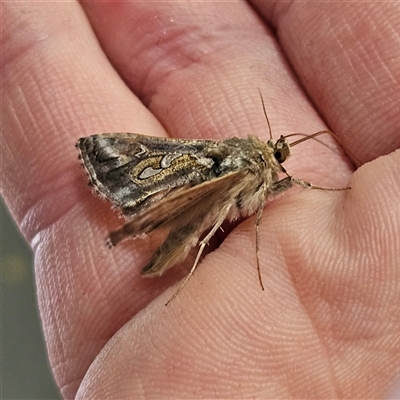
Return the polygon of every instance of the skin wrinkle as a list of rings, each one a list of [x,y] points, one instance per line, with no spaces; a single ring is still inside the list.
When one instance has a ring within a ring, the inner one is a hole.
[[[293,283],[293,288],[297,294],[296,298],[297,296],[298,303],[302,305],[302,308],[305,314],[309,316],[310,325],[314,333],[315,337],[319,338],[319,344],[318,348],[323,350],[326,355],[328,352],[323,343],[323,338],[321,337],[322,331],[319,335],[318,330],[313,319],[313,315],[309,312],[308,308],[302,299],[303,297],[298,290],[296,281],[296,277],[292,269],[288,268],[288,272],[290,276],[290,278]],[[330,381],[331,387],[337,389],[338,385],[336,384],[336,380],[334,376],[334,369],[332,365],[327,361],[325,368],[329,371]],[[289,259],[286,263],[288,265],[292,265],[292,263]],[[339,398],[337,391],[334,395],[334,398]],[[325,360],[330,360],[327,356]],[[294,394],[291,396],[296,397]],[[283,246],[284,248],[287,246]]]
[[[300,295],[298,296],[301,301],[301,296]],[[312,318],[309,319],[312,320]],[[317,329],[314,330],[317,331]],[[332,369],[331,372],[333,372]],[[290,263],[289,262],[289,264],[290,264]],[[337,379],[336,380],[337,382]]]
[[[165,82],[170,74],[192,66],[207,65],[204,61],[205,57],[210,58],[214,54],[218,54],[221,50],[225,50],[227,43],[220,40],[226,38],[226,28],[231,26],[223,21],[218,20],[219,27],[214,24],[214,15],[208,15],[203,23],[212,18],[213,24],[211,30],[204,34],[204,28],[197,23],[191,22],[180,29],[180,20],[168,17],[173,14],[172,9],[167,12],[160,12],[155,16],[147,11],[146,7],[139,7],[141,17],[136,24],[132,24],[126,36],[137,35],[138,32],[146,31],[145,41],[142,45],[138,45],[136,50],[131,55],[123,69],[129,71],[129,66],[135,64],[134,60],[140,57],[151,60],[155,60],[146,71],[145,76],[142,76],[138,82],[139,77],[129,76],[130,80],[142,86],[133,88],[141,92],[155,93],[154,89],[143,84],[143,82],[156,81]],[[203,39],[213,38],[213,45],[208,44],[204,50],[204,42],[211,42]],[[163,48],[163,55],[160,54],[160,44]],[[147,28],[143,30],[143,20]],[[232,35],[237,35],[236,28]],[[195,4],[196,9],[201,6]],[[143,49],[146,54],[141,54]],[[164,38],[160,41],[160,36]],[[148,104],[149,100],[144,101]]]
[[[47,33],[38,34],[38,29],[33,29],[32,22],[41,20],[39,19],[32,18],[28,24],[26,21],[26,16],[22,17],[19,24],[14,17],[14,25],[15,35],[9,34],[11,35],[4,34],[2,37],[2,41],[3,55],[1,58],[1,70],[6,72],[8,64],[14,65],[18,59],[23,59],[27,53],[31,53],[32,46],[36,45],[39,41],[41,39],[48,37]],[[4,32],[8,32],[9,28],[5,25]],[[28,28],[30,33],[24,36],[24,35]],[[21,41],[23,41],[22,45],[16,46],[17,43],[21,44]],[[7,21],[6,17],[3,21]],[[30,38],[27,40],[24,38]]]
[[[158,30],[152,30],[152,34],[144,37],[153,38],[152,45],[147,42],[143,44],[142,48],[137,50],[137,52],[132,54],[132,61],[128,63],[134,65],[137,58],[141,57],[141,53],[147,53],[145,57],[160,60],[156,63],[152,64],[142,82],[140,89],[141,92],[153,92],[146,82],[153,81],[155,74],[160,82],[167,81],[170,75],[193,66],[194,65],[202,65],[201,59],[212,51],[212,47],[204,48],[200,50],[196,44],[203,43],[204,38],[195,34],[199,29],[193,30],[193,26],[182,29],[174,29],[173,21],[170,21],[173,28],[169,29],[162,25],[158,28],[162,30],[163,41],[159,40]],[[158,53],[155,58],[148,52]],[[151,103],[151,99],[147,99],[146,103]],[[214,49],[213,52],[218,52],[218,49]],[[188,43],[190,51],[188,53]],[[197,35],[198,37],[194,40]]]
[[[42,229],[45,229],[58,220],[59,216],[63,214],[67,209],[73,208],[72,204],[63,210],[58,210],[52,220],[47,218],[47,223],[40,228],[37,225],[31,226],[32,216],[37,215],[39,209],[45,209],[46,207],[41,208],[40,204],[46,204],[46,197],[51,198],[58,196],[64,199],[69,196],[60,196],[60,190],[62,193],[63,188],[67,189],[71,182],[77,180],[71,177],[71,180],[65,179],[60,179],[54,176],[48,181],[40,186],[40,192],[38,192],[35,182],[23,176],[21,179],[27,182],[27,187],[25,196],[29,198],[29,208],[25,207],[19,209],[19,223],[24,228],[25,236],[30,243],[35,234],[39,234]],[[32,129],[40,130],[34,117],[34,113],[29,105],[30,103],[24,94],[26,92],[19,85],[18,90],[18,100],[23,100],[25,119],[27,114]],[[36,98],[42,106],[40,109],[44,111],[47,116],[46,123],[52,121],[50,114],[47,110],[46,102],[41,95],[40,86],[35,84],[34,80],[29,81],[35,85],[34,91]],[[25,131],[29,132],[29,129],[23,129],[23,124],[18,116],[18,111],[14,113],[14,121],[18,123],[21,136],[26,143],[29,144],[29,139]],[[56,155],[50,155],[45,162],[50,165],[58,165],[52,159]],[[21,142],[19,142],[19,147],[12,150],[14,154],[20,153]],[[32,156],[27,158],[31,164],[35,166],[35,160]],[[31,193],[38,193],[34,198]],[[39,167],[42,170],[44,170],[44,165]],[[39,160],[38,164],[45,163]],[[31,47],[31,53],[35,48]],[[21,205],[25,202],[20,201]],[[37,108],[37,102],[34,107]],[[19,156],[14,158],[18,160]],[[35,185],[35,189],[31,188]]]
[[[297,294],[297,299],[300,305],[301,304],[302,304],[302,308],[305,314],[309,315],[311,324],[312,327],[313,325],[313,331],[316,337],[320,337],[317,332],[318,330],[312,321],[312,315],[308,310],[308,308],[304,302],[303,303],[302,297],[303,297],[297,289],[296,276],[292,273],[290,268],[288,271],[292,281],[294,284],[294,288]],[[332,387],[335,387],[334,383],[332,366],[330,366],[329,369],[331,372],[331,381]],[[292,265],[293,263],[289,260],[285,263],[288,265]],[[325,348],[323,347],[321,337],[320,339],[320,348]],[[284,247],[281,247],[286,249],[286,245],[281,245]],[[292,393],[293,397],[297,397],[293,395]],[[324,351],[326,352],[326,348]]]

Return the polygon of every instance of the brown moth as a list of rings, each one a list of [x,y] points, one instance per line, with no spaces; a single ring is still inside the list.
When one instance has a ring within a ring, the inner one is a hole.
[[[256,214],[256,255],[259,280],[263,290],[258,253],[259,246],[258,229],[266,199],[282,192],[295,185],[305,188],[313,188],[327,190],[342,190],[347,188],[334,189],[318,187],[287,174],[282,164],[290,155],[290,146],[329,131],[321,131],[290,144],[284,136],[276,140],[271,138],[265,143],[253,135],[243,139],[234,137],[224,140],[201,140],[167,139],[128,133],[99,134],[79,139],[76,146],[80,151],[80,156],[92,185],[100,195],[110,200],[129,220],[119,229],[110,233],[108,241],[110,247],[129,237],[135,238],[161,227],[169,228],[169,232],[163,244],[157,249],[141,272],[144,277],[160,276],[171,267],[184,259],[193,247],[199,245],[196,259],[188,275],[168,303],[179,293],[195,270],[205,246],[225,220],[234,220]],[[261,98],[270,133],[271,129],[265,110],[264,102]],[[279,179],[280,174],[285,174],[285,178]]]

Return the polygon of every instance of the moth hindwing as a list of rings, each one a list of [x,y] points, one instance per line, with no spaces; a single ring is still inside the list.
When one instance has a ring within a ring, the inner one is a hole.
[[[257,227],[266,198],[289,188],[294,184],[309,188],[311,184],[288,176],[279,181],[279,174],[285,171],[281,165],[290,154],[290,146],[283,136],[277,140],[271,139],[265,143],[253,135],[243,139],[234,137],[222,141],[169,139],[126,133],[96,135],[79,139],[77,146],[80,151],[80,156],[92,185],[99,194],[108,199],[128,217],[126,224],[109,235],[109,243],[114,246],[126,238],[149,233],[160,227],[168,228],[169,232],[163,244],[158,248],[142,271],[143,276],[159,276],[172,266],[183,260],[193,246],[200,245],[196,260],[189,274],[174,296],[178,293],[195,270],[204,247],[225,219],[235,220],[240,217],[246,217],[257,212]],[[258,237],[257,233],[257,264],[260,281],[262,286],[258,260]],[[198,240],[205,233],[204,240]]]

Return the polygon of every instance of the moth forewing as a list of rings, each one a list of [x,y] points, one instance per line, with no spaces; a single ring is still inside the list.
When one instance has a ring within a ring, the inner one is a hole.
[[[88,175],[90,182],[98,194],[108,199],[127,216],[136,215],[152,204],[156,203],[173,188],[202,183],[208,179],[213,165],[212,159],[204,156],[205,147],[211,147],[215,142],[211,141],[197,140],[167,139],[127,133],[117,133],[95,135],[79,139],[76,146],[80,151],[80,157]]]

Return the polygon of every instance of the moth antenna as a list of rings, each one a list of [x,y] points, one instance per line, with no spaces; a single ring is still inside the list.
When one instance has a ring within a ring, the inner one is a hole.
[[[334,137],[335,139],[345,151],[351,158],[355,165],[360,165],[362,164],[360,160],[356,157],[354,153],[353,153],[344,146],[342,142],[336,134],[328,130],[324,130],[316,132],[310,135],[309,135],[302,133],[295,133],[284,136],[286,138],[292,137],[295,136],[304,136],[304,137],[293,142],[289,144],[291,147],[318,136],[324,134],[328,134]]]
[[[266,119],[268,127],[270,138],[271,140],[272,138],[272,132],[271,127],[267,114],[266,110],[265,105],[262,94],[260,89],[258,87],[258,89],[262,104],[264,115]]]
[[[284,139],[286,139],[290,137],[297,136],[303,136],[303,138],[297,140],[291,143],[290,144],[291,147],[318,136],[325,133],[330,134],[342,145],[342,144],[337,135],[327,130],[324,130],[313,133],[314,134],[295,133],[283,136],[286,138]]]

